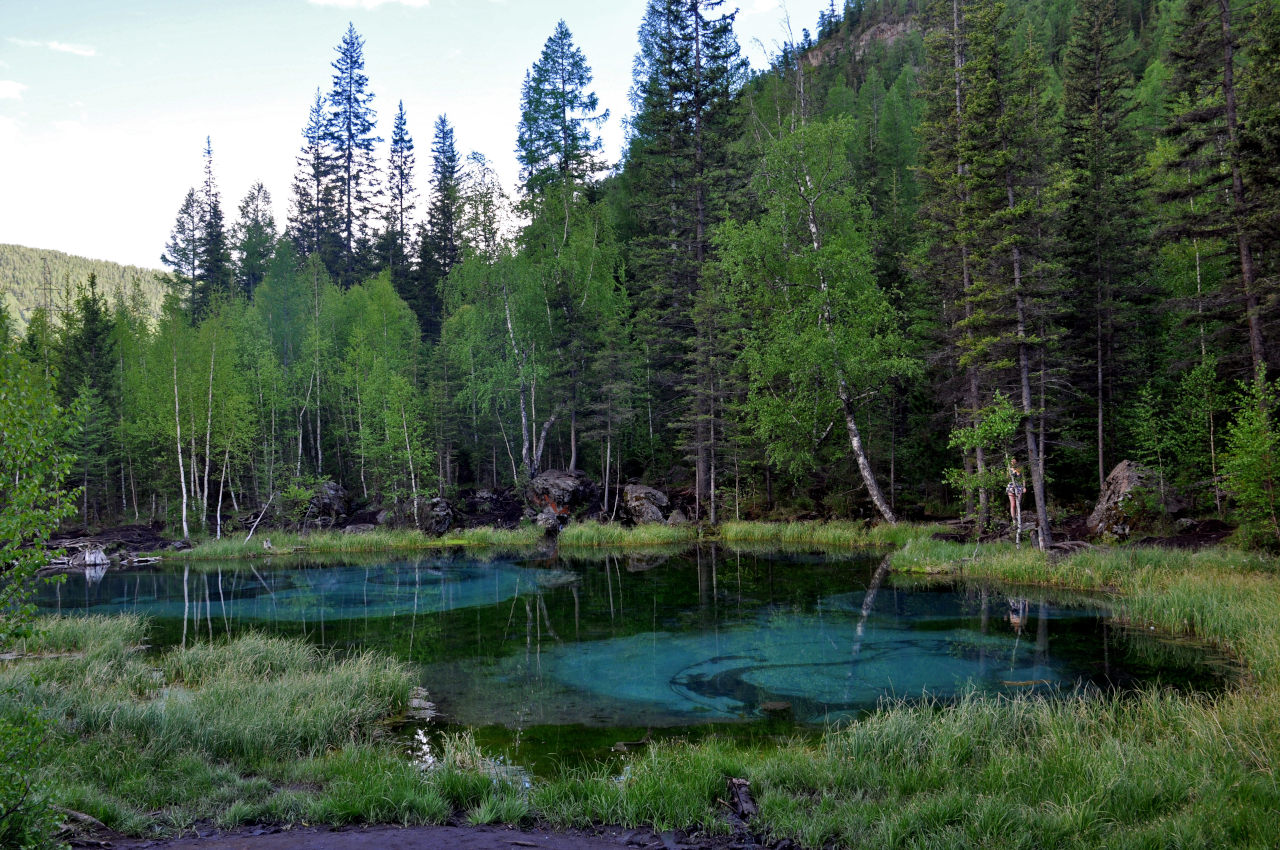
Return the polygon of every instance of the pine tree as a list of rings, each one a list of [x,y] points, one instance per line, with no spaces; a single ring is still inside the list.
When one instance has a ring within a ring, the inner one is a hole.
[[[540,57],[526,74],[521,93],[521,112],[516,149],[526,192],[533,196],[544,192],[552,185],[570,186],[584,183],[601,166],[597,156],[602,147],[602,140],[591,130],[608,119],[608,111],[598,112],[598,97],[589,88],[593,76],[581,50],[573,43],[572,35],[562,19],[543,47]]]
[[[174,294],[188,304],[196,302],[195,285],[201,252],[200,243],[200,205],[194,187],[185,196],[177,215],[175,224],[160,260],[172,273],[170,284]]]
[[[277,237],[275,221],[273,216],[271,195],[261,182],[256,182],[249,190],[239,205],[237,221],[232,230],[237,292],[245,297],[250,298],[267,273],[275,247]]]
[[[1252,373],[1267,367],[1268,355],[1263,329],[1261,286],[1256,265],[1254,239],[1249,227],[1250,200],[1246,192],[1240,154],[1241,118],[1237,80],[1240,62],[1231,0],[1187,0],[1180,26],[1170,50],[1172,120],[1166,132],[1177,144],[1177,154],[1169,164],[1170,170],[1188,179],[1178,190],[1164,193],[1162,200],[1175,203],[1180,215],[1170,232],[1178,236],[1223,238],[1233,245],[1238,289],[1234,294],[1243,318]]]
[[[339,248],[336,266],[329,269],[342,287],[349,287],[364,273],[380,191],[374,146],[383,140],[375,135],[376,113],[373,107],[374,93],[367,91],[368,79],[364,72],[363,41],[350,23],[336,51],[338,55],[332,64],[334,71],[323,138],[326,146],[336,211]]]
[[[1251,26],[1250,63],[1242,74],[1242,121],[1240,145],[1244,184],[1250,198],[1248,225],[1253,244],[1259,247],[1259,277],[1270,286],[1264,294],[1270,299],[1280,272],[1280,5],[1275,2],[1258,2]]]
[[[206,315],[213,301],[231,294],[233,271],[220,199],[213,172],[211,140],[207,138],[204,153],[204,181],[200,198],[198,254],[192,302],[188,305],[193,319],[197,321]]]
[[[325,148],[325,100],[318,89],[303,131],[304,142],[296,161],[297,167],[292,188],[292,197],[287,232],[298,254],[304,257],[317,253],[331,269],[337,264],[338,232],[333,166]]]
[[[400,101],[394,123],[387,172],[387,207],[385,215],[386,222],[379,253],[390,272],[392,283],[399,292],[404,292],[409,282],[409,237],[410,217],[415,207],[414,198],[413,173],[415,165],[413,140],[408,131],[403,101]]]
[[[1100,491],[1107,475],[1107,444],[1116,431],[1111,420],[1115,400],[1130,395],[1120,384],[1132,351],[1144,350],[1140,324],[1131,321],[1141,302],[1134,278],[1143,262],[1143,237],[1135,146],[1126,121],[1132,109],[1129,93],[1133,84],[1122,51],[1125,35],[1116,13],[1114,0],[1083,0],[1077,10],[1064,56],[1063,162],[1069,178],[1062,225],[1065,270],[1072,283],[1072,326],[1080,372],[1075,386],[1093,388],[1098,484]]]
[[[639,33],[640,46],[632,91],[633,118],[623,186],[630,220],[629,280],[638,283],[632,297],[640,312],[638,323],[654,405],[652,414],[668,434],[682,443],[694,462],[696,500],[699,510],[711,504],[711,466],[714,449],[712,400],[704,391],[713,381],[697,372],[697,362],[712,362],[697,355],[699,330],[692,319],[703,265],[709,258],[711,228],[723,214],[729,197],[742,179],[731,156],[729,140],[739,132],[733,101],[746,73],[733,30],[734,13],[719,14],[722,0],[650,0]]]
[[[420,229],[418,263],[411,290],[401,294],[414,310],[426,339],[438,340],[441,320],[440,286],[443,280],[460,259],[461,251],[458,231],[461,197],[459,160],[454,141],[454,131],[444,114],[437,117],[434,127],[432,150],[431,200],[425,225]]]
[[[974,366],[989,384],[984,399],[995,389],[1009,388],[1020,407],[1041,548],[1051,544],[1045,488],[1046,398],[1046,353],[1056,297],[1048,289],[1054,276],[1047,266],[1047,152],[1053,146],[1043,107],[1043,65],[1035,41],[1026,37],[1027,48],[1016,57],[1003,3],[998,0],[978,0],[966,14],[967,45],[964,78],[967,83],[960,151],[965,168],[962,177],[967,195],[959,225],[972,233],[975,241],[974,274],[966,298],[965,330],[973,332],[962,339],[960,364]]]

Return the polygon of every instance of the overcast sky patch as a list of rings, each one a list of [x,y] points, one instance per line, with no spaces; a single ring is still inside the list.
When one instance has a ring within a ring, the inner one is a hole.
[[[21,99],[23,91],[28,88],[26,85],[15,81],[5,80],[0,80],[0,99]]]
[[[425,7],[430,4],[430,0],[307,0],[314,5],[327,6],[346,8],[356,8],[373,9],[386,4],[396,3],[409,7]]]
[[[46,41],[29,40],[10,37],[8,41],[19,46],[44,48],[58,52],[62,52],[84,57],[96,57],[96,49],[91,46],[68,43],[54,40]]]

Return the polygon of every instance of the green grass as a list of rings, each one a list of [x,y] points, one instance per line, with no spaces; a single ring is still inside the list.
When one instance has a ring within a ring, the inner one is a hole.
[[[632,527],[588,521],[580,523],[572,523],[560,532],[558,542],[561,547],[633,547],[695,543],[699,537],[698,527],[690,524],[675,526],[656,524],[645,524]]]
[[[457,546],[478,547],[525,547],[535,545],[541,535],[541,530],[531,526],[508,530],[485,527],[453,530],[438,538],[428,536],[419,531],[378,529],[359,534],[346,534],[339,531],[322,531],[305,534],[260,530],[246,543],[244,537],[228,535],[219,540],[210,538],[193,539],[193,548],[182,552],[160,551],[152,554],[167,558],[183,558],[195,560],[219,560],[275,556],[297,552],[324,554],[419,551]],[[263,546],[267,539],[272,544],[269,550]]]
[[[0,713],[14,706],[39,706],[55,723],[54,756],[46,771],[59,803],[133,834],[182,829],[196,822],[433,823],[457,814],[473,823],[524,823],[536,817],[566,828],[600,822],[723,833],[727,777],[748,778],[762,812],[751,828],[769,843],[787,838],[803,847],[1266,847],[1274,843],[1274,819],[1280,801],[1280,573],[1274,560],[1223,548],[1196,553],[1134,548],[1098,549],[1052,560],[1031,549],[933,541],[933,528],[805,524],[772,530],[774,543],[813,544],[815,537],[881,547],[895,542],[894,565],[927,581],[940,570],[1010,583],[1108,594],[1119,614],[1134,623],[1211,641],[1233,651],[1248,673],[1234,689],[1215,698],[1154,690],[1126,696],[992,697],[970,694],[951,704],[886,703],[867,717],[812,739],[759,750],[714,738],[692,745],[665,740],[612,765],[574,771],[527,786],[482,753],[469,735],[446,740],[437,767],[423,772],[385,732],[385,720],[403,706],[413,675],[401,665],[370,654],[336,659],[298,642],[252,635],[224,644],[199,644],[151,658],[134,649],[145,640],[145,624],[137,618],[49,620],[28,647],[80,655],[28,659],[0,668]],[[721,539],[755,540],[765,533],[756,526],[735,526]]]
[[[748,542],[845,547],[855,546],[864,547],[899,546],[909,540],[930,535],[942,526],[901,524],[895,525],[882,524],[870,525],[855,521],[833,521],[829,522],[794,522],[784,523],[762,522],[726,522],[719,526],[718,538],[727,542]]]

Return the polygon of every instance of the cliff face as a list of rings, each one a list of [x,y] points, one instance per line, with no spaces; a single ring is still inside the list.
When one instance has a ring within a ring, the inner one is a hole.
[[[842,57],[851,56],[853,61],[861,61],[869,50],[878,43],[888,47],[904,36],[918,29],[918,23],[911,17],[896,19],[882,20],[848,33],[842,32],[824,39],[803,54],[802,61],[807,67],[816,68],[840,62]]]

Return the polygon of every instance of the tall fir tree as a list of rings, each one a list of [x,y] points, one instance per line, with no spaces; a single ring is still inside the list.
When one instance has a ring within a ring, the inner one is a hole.
[[[336,263],[330,270],[341,286],[348,287],[369,270],[373,231],[381,189],[374,148],[382,139],[375,134],[376,113],[373,107],[374,94],[368,90],[368,79],[364,71],[363,41],[351,23],[337,48],[324,132],[336,211],[339,242]]]
[[[389,269],[393,286],[403,294],[409,285],[410,271],[410,233],[411,217],[416,205],[414,199],[416,192],[413,182],[415,163],[413,140],[408,130],[403,100],[398,105],[393,127],[386,179],[386,205],[384,229],[380,239],[378,265]]]
[[[419,232],[419,253],[416,273],[410,290],[401,294],[414,310],[424,334],[430,340],[438,340],[441,321],[440,310],[441,304],[440,283],[461,258],[459,228],[461,195],[460,182],[462,176],[454,138],[454,131],[445,114],[437,116],[433,131],[432,155],[431,199],[426,222]]]
[[[1235,270],[1233,299],[1245,333],[1248,368],[1239,371],[1252,374],[1268,366],[1268,349],[1263,330],[1263,297],[1255,257],[1254,235],[1249,228],[1250,200],[1246,190],[1240,152],[1241,120],[1239,79],[1241,60],[1232,0],[1186,0],[1178,29],[1168,54],[1172,73],[1170,88],[1172,117],[1166,132],[1176,144],[1176,153],[1167,166],[1186,178],[1178,190],[1164,193],[1162,200],[1179,212],[1171,233],[1183,236],[1220,238],[1231,246]]]
[[[722,0],[649,0],[641,26],[632,93],[633,116],[623,186],[629,215],[628,279],[633,282],[633,301],[639,307],[638,330],[645,355],[651,401],[650,423],[656,419],[668,450],[680,444],[693,461],[695,502],[701,514],[712,501],[711,467],[714,448],[712,400],[704,391],[714,381],[697,371],[697,364],[715,361],[697,355],[700,331],[693,316],[702,270],[709,257],[711,228],[724,214],[728,199],[742,181],[741,170],[732,157],[729,140],[741,132],[733,99],[747,73],[733,29],[734,13],[722,12]]]
[[[198,320],[205,316],[214,301],[230,294],[232,289],[233,269],[219,193],[214,175],[211,139],[207,137],[204,152],[204,180],[200,197],[200,223],[198,245],[198,259],[192,301],[189,306],[193,320]]]
[[[539,58],[526,74],[521,91],[521,119],[518,126],[516,151],[526,192],[534,197],[553,185],[583,184],[600,166],[598,155],[603,141],[591,130],[608,119],[608,111],[598,112],[598,97],[591,89],[592,73],[581,50],[576,46],[565,22],[561,20],[545,43]]]
[[[196,298],[194,289],[199,266],[201,221],[200,206],[196,192],[193,188],[188,190],[176,216],[175,224],[160,260],[171,271],[170,282],[171,293],[184,303],[193,303]]]
[[[252,185],[239,205],[237,221],[232,229],[236,290],[246,298],[251,298],[257,287],[265,277],[270,266],[277,238],[276,224],[273,216],[271,195],[260,181]]]
[[[325,102],[322,93],[317,89],[303,132],[303,144],[296,160],[296,170],[292,186],[292,196],[287,228],[287,233],[297,253],[303,257],[317,253],[329,268],[338,263],[338,221],[333,173],[333,163],[327,153],[325,137],[326,119]]]
[[[1134,311],[1142,305],[1136,278],[1143,264],[1146,235],[1142,228],[1136,147],[1126,119],[1133,109],[1130,97],[1132,82],[1124,49],[1126,33],[1118,17],[1114,0],[1082,0],[1075,15],[1063,62],[1063,164],[1069,178],[1062,218],[1062,253],[1071,297],[1069,328],[1075,346],[1076,389],[1092,388],[1098,488],[1102,490],[1108,470],[1108,445],[1116,438],[1115,403],[1137,389],[1123,383],[1135,373],[1129,369],[1136,353],[1148,349]]]

